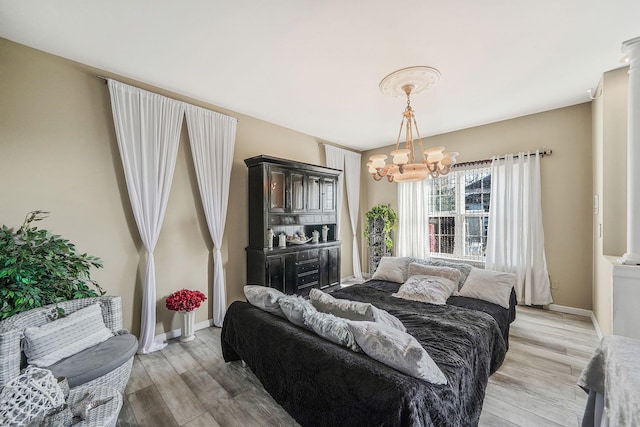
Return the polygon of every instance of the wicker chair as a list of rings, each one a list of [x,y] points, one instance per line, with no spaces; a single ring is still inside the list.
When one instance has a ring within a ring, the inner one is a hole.
[[[25,327],[37,327],[52,321],[51,315],[57,307],[61,307],[69,314],[100,301],[102,309],[102,316],[106,326],[117,336],[127,332],[122,330],[122,316],[121,297],[107,296],[101,297],[80,299],[66,301],[56,304],[36,308],[13,316],[0,322],[0,389],[4,386],[8,381],[20,374],[20,370],[26,366],[26,359],[21,349],[21,341]],[[84,387],[101,386],[112,387],[123,393],[129,378],[133,363],[133,354],[124,363],[107,373],[83,384],[76,384]]]

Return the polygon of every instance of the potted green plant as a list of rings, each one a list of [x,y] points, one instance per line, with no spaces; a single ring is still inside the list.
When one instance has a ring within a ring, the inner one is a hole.
[[[45,219],[48,213],[40,210],[28,213],[22,226],[16,231],[3,225],[0,232],[0,320],[34,308],[62,301],[103,295],[104,291],[90,276],[91,267],[102,268],[102,259],[90,255],[77,253],[75,245],[67,240],[44,229],[39,229],[31,224]]]
[[[394,210],[388,205],[379,204],[372,207],[366,214],[366,226],[364,232],[365,237],[369,242],[369,238],[372,224],[376,221],[381,221],[383,225],[382,229],[384,240],[384,242],[388,252],[391,253],[393,245],[393,241],[391,237],[391,231],[397,226],[397,216]]]

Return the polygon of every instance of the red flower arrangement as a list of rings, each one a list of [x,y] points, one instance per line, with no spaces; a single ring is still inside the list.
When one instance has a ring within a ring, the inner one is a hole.
[[[190,312],[200,307],[201,303],[207,299],[205,295],[201,292],[196,290],[194,291],[185,289],[173,293],[168,297],[166,299],[166,308],[175,311],[185,311]]]

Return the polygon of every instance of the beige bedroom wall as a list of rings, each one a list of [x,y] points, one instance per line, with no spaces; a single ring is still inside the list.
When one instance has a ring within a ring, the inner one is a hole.
[[[19,226],[27,212],[38,209],[51,211],[50,217],[39,225],[72,240],[80,250],[103,258],[105,268],[94,271],[93,276],[109,294],[122,295],[125,327],[138,332],[146,257],[131,210],[114,132],[108,89],[104,82],[95,76],[108,73],[14,43],[0,38],[0,203],[0,223],[12,227]],[[174,178],[162,230],[155,251],[157,287],[157,334],[179,328],[178,316],[164,308],[164,296],[183,287],[200,290],[211,296],[212,261],[209,250],[212,246],[202,211],[190,151],[185,122],[183,126]],[[117,78],[124,82],[239,118],[233,167],[228,212],[222,251],[227,283],[227,303],[244,298],[242,292],[246,276],[245,247],[247,243],[247,174],[243,159],[260,154],[266,154],[314,164],[325,164],[324,149],[314,137],[127,79]],[[342,216],[342,277],[352,276],[351,232],[344,202]],[[196,312],[196,323],[212,318],[212,298]]]
[[[543,158],[541,166],[542,205],[546,255],[551,281],[559,283],[559,289],[551,290],[555,304],[591,310],[592,258],[592,218],[591,103],[586,103],[573,106],[435,136],[424,138],[425,148],[433,146],[445,146],[447,150],[461,152],[458,161],[462,162],[489,158],[494,155],[531,150],[544,147],[553,150],[553,155]],[[364,197],[362,209],[363,214],[375,204],[388,203],[397,208],[397,186],[384,181],[376,182],[369,176],[363,177],[367,185],[362,190]],[[363,166],[371,154],[378,153],[388,154],[392,146],[363,152]]]

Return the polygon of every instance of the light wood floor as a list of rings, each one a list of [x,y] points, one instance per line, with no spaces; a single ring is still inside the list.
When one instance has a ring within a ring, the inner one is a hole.
[[[147,355],[136,355],[117,426],[184,426],[188,427],[243,426],[297,426],[296,422],[271,398],[248,368],[243,368],[239,362],[226,363],[222,360],[220,344],[220,328],[209,328],[196,332],[197,338],[189,343],[170,342],[164,350]],[[485,397],[480,426],[580,426],[586,395],[575,383],[599,341],[591,321],[584,317],[523,307],[518,307],[516,322],[511,325],[510,348],[502,367],[491,376]]]

